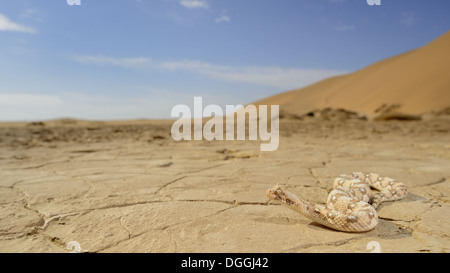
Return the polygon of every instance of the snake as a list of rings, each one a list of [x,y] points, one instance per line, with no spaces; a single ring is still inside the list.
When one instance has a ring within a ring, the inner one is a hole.
[[[404,198],[407,194],[407,187],[403,183],[389,177],[373,173],[354,172],[351,174],[343,174],[334,179],[333,189],[329,194],[325,205],[313,203],[298,197],[292,193],[284,190],[278,185],[266,191],[266,196],[270,199],[291,209],[301,214],[311,220],[325,226],[335,230],[347,232],[366,232],[374,229],[377,225],[379,221],[376,209],[382,202],[398,200]]]

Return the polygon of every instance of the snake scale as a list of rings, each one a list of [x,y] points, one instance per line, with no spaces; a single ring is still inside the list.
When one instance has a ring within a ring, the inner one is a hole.
[[[282,204],[295,211],[303,215],[311,220],[336,230],[348,232],[365,232],[374,229],[378,222],[378,217],[376,209],[382,202],[396,200],[404,198],[407,193],[407,189],[404,184],[388,177],[384,177],[374,173],[365,174],[361,172],[354,172],[350,175],[344,174],[338,177],[334,180],[333,189],[328,196],[326,205],[316,204],[312,203],[300,198],[289,192],[284,190],[278,185],[266,191],[266,196],[270,199]],[[379,192],[374,191],[370,188],[373,188]]]

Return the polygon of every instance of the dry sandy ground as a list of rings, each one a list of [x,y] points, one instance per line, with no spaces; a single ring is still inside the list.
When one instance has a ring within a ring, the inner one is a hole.
[[[378,242],[381,252],[450,252],[450,121],[444,118],[427,121],[378,121],[300,120],[283,118],[280,125],[281,136],[279,149],[274,152],[260,152],[259,143],[254,141],[192,141],[174,142],[170,135],[171,121],[87,122],[68,120],[29,124],[0,124],[0,252],[68,252],[67,243],[74,241],[80,243],[81,251],[98,252],[369,252],[367,246],[370,241]],[[380,223],[374,230],[366,233],[347,233],[335,231],[313,223],[299,214],[268,201],[264,192],[277,183],[307,200],[324,203],[335,176],[353,171],[374,172],[400,180],[407,185],[409,192],[406,199],[383,204],[379,209]]]

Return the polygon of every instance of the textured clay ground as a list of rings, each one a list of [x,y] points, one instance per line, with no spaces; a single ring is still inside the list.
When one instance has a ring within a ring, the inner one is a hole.
[[[447,118],[427,121],[392,121],[376,122],[357,120],[300,120],[284,118],[280,124],[280,146],[276,152],[260,152],[260,143],[256,141],[173,141],[170,135],[171,121],[101,122],[86,122],[71,120],[26,124],[0,124],[0,252],[69,252],[67,245],[73,241],[78,241],[81,251],[98,252],[370,252],[369,242],[376,241],[381,252],[450,252],[450,123]],[[335,231],[313,223],[299,214],[268,201],[264,191],[278,183],[288,190],[310,201],[324,203],[335,176],[353,171],[374,172],[397,179],[407,185],[409,192],[407,198],[400,201],[385,203],[378,209],[380,222],[374,230],[366,233],[347,233]]]

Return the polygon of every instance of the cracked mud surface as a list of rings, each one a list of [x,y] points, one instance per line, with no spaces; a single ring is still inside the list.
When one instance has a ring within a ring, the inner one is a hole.
[[[371,241],[379,242],[382,252],[450,252],[450,124],[449,120],[375,122],[352,120],[346,122],[332,121],[282,119],[280,125],[280,146],[276,152],[260,152],[259,141],[194,141],[174,142],[170,136],[171,121],[137,121],[133,123],[89,122],[66,120],[29,124],[0,124],[0,252],[68,252],[67,242],[78,241],[83,251],[96,252],[369,252],[366,245]],[[338,232],[311,222],[299,214],[268,201],[264,191],[278,183],[288,190],[310,201],[324,203],[335,176],[353,171],[374,172],[397,179],[407,185],[409,193],[406,199],[382,204],[378,210],[381,223],[371,232],[357,234]]]

